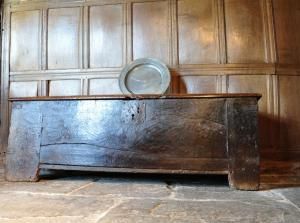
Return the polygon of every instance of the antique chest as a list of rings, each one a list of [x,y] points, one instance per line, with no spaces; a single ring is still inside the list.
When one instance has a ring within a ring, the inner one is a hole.
[[[10,131],[6,162],[6,179],[10,181],[37,181],[40,169],[55,169],[122,172],[171,173],[216,174],[228,174],[230,186],[238,189],[253,190],[258,189],[259,181],[259,154],[257,138],[257,103],[260,95],[254,94],[215,94],[213,95],[172,95],[163,97],[149,96],[134,98],[123,96],[74,97],[20,98],[11,100],[12,110]]]

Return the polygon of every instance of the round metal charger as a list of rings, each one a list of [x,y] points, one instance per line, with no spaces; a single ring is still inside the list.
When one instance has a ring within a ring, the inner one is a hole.
[[[148,58],[141,58],[143,59],[138,59],[134,61],[130,64],[125,67],[122,71],[119,80],[119,84],[121,91],[125,94],[136,94],[134,95],[143,94],[164,94],[167,90],[170,84],[170,74],[169,70],[165,64],[160,61],[156,59]]]

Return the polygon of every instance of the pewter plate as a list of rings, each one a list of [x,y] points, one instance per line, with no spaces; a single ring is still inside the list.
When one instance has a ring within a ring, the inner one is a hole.
[[[148,58],[141,58],[143,59],[138,59],[134,61],[130,64],[125,67],[122,71],[119,80],[119,84],[121,91],[125,94],[136,94],[134,95],[143,94],[164,94],[169,87],[170,83],[170,74],[169,70],[165,64],[160,61],[156,59]]]

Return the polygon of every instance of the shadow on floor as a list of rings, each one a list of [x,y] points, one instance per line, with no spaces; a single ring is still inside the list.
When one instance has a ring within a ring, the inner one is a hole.
[[[184,175],[174,174],[162,174],[128,173],[114,173],[98,172],[76,171],[52,170],[42,170],[40,174],[40,179],[43,179],[47,180],[64,178],[69,177],[82,179],[87,178],[94,178],[95,180],[102,179],[122,179],[126,181],[130,180],[136,182],[153,182],[157,181],[160,182],[164,182],[171,187],[174,184],[189,185],[193,186],[197,185],[206,186],[212,186],[216,187],[220,186],[225,187],[229,187],[227,175],[193,175],[189,174]]]
[[[40,174],[41,179],[47,180],[51,180],[72,177],[72,180],[76,179],[80,179],[91,178],[96,181],[100,179],[114,179],[118,180],[131,181],[139,183],[146,182],[164,182],[171,187],[176,184],[191,186],[204,186],[211,187],[209,186],[220,187],[229,187],[227,175],[195,175],[187,174],[183,175],[175,174],[166,174],[124,173],[113,173],[99,172],[77,171],[51,170],[42,170]],[[294,175],[279,175],[268,173],[270,174],[262,174],[260,177],[260,190],[264,191],[274,189],[293,188],[300,187],[300,176]]]

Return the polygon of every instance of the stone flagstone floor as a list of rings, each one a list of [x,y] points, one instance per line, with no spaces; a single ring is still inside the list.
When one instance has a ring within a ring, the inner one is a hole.
[[[103,174],[60,172],[52,175],[50,171],[43,173],[43,179],[37,183],[12,183],[4,181],[3,174],[3,169],[0,169],[0,223],[92,223],[163,223],[167,222],[178,223],[186,222],[191,223],[212,223],[235,222],[250,223],[254,222],[269,223],[295,223],[300,222],[300,187],[292,187],[284,189],[273,189],[269,190],[265,188],[258,192],[237,191],[229,189],[226,177],[220,176],[165,176],[153,175],[147,176],[118,174]]]

